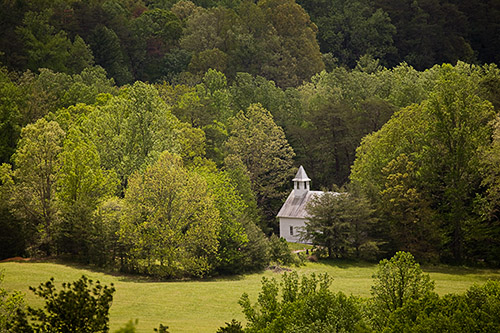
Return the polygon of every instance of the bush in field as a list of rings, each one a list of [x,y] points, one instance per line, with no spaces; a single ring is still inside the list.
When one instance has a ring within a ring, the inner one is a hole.
[[[327,274],[317,276],[313,274],[309,276],[303,276],[300,280],[296,271],[289,274],[285,273],[280,284],[274,279],[262,278],[262,288],[255,306],[251,304],[248,294],[243,294],[239,302],[247,320],[246,332],[331,332],[346,331],[351,332],[363,325],[361,314],[359,310],[357,299],[352,296],[348,297],[340,292],[336,294],[329,290],[331,280]]]
[[[15,292],[10,294],[4,289],[0,287],[0,332],[8,332],[13,319],[15,316],[18,309],[22,309],[24,305],[24,301],[22,296],[20,292]],[[0,272],[0,283],[2,282],[4,273]]]
[[[269,238],[270,252],[270,261],[275,264],[289,266],[293,265],[298,266],[301,264],[301,260],[296,254],[292,253],[285,239],[278,237],[274,234]]]
[[[83,275],[80,279],[72,283],[63,283],[61,291],[57,292],[53,277],[47,282],[40,284],[39,288],[29,287],[34,294],[46,300],[43,309],[36,309],[29,306],[26,311],[20,309],[14,323],[13,332],[79,332],[84,333],[105,332],[109,332],[109,311],[112,301],[115,288],[101,285],[99,281],[95,283]]]
[[[410,253],[399,251],[390,260],[384,259],[378,265],[377,270],[373,277],[376,279],[371,292],[373,297],[371,301],[372,320],[375,327],[381,328],[385,326],[387,320],[390,314],[400,308],[410,303],[427,297],[433,293],[434,286],[434,282],[430,280],[429,275],[423,273],[419,265]]]
[[[392,313],[389,317],[384,329],[385,332],[490,332],[500,332],[500,281],[490,281],[482,286],[474,285],[461,295],[457,294],[450,294],[440,298],[436,295],[409,302],[405,305]]]

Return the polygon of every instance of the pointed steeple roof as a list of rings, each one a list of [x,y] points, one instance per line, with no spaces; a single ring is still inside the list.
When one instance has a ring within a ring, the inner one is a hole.
[[[297,181],[303,182],[307,181],[311,181],[310,177],[309,179],[303,167],[301,166],[300,166],[297,173],[295,177],[292,181],[296,182]]]

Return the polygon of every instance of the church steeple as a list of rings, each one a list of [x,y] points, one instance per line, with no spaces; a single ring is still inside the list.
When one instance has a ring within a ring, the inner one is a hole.
[[[300,166],[296,175],[294,179],[293,178],[294,186],[294,195],[298,196],[302,196],[310,190],[310,183],[311,179],[309,178],[308,177],[303,167],[301,166]]]

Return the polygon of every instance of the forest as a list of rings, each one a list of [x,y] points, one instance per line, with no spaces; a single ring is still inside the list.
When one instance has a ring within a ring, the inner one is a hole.
[[[427,0],[416,1],[354,0],[295,1],[291,0],[201,0],[197,1],[153,0],[63,0],[53,1],[3,0],[0,9],[0,259],[18,256],[67,258],[99,266],[168,279],[232,274],[262,269],[274,260],[286,260],[286,243],[280,240],[276,215],[292,187],[292,178],[300,164],[307,170],[315,188],[348,192],[345,202],[318,201],[311,209],[321,221],[322,204],[337,209],[339,217],[329,227],[336,242],[329,257],[381,259],[400,251],[410,251],[419,262],[500,266],[500,71],[497,66],[500,50],[500,5],[497,1]]]

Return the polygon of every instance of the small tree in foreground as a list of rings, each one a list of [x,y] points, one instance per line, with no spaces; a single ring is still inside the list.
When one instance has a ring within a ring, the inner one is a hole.
[[[28,307],[26,311],[19,310],[17,318],[15,322],[13,331],[18,332],[77,332],[82,333],[109,332],[109,311],[112,301],[115,289],[112,284],[111,287],[101,285],[99,281],[95,283],[83,275],[80,279],[72,283],[63,283],[61,291],[57,292],[53,277],[47,282],[41,284],[38,288],[30,287],[30,290],[45,300],[44,308],[40,309]]]
[[[16,313],[18,309],[22,309],[24,306],[24,300],[22,294],[19,292],[15,292],[10,294],[4,289],[0,287],[0,332],[9,332],[9,328]],[[0,285],[3,280],[3,274],[4,273],[0,272]]]
[[[433,294],[434,287],[434,283],[428,274],[424,274],[419,265],[415,260],[411,253],[399,251],[390,260],[384,259],[378,265],[376,273],[373,276],[375,282],[371,289],[372,299],[373,322],[375,326],[384,327],[389,316],[393,312],[411,302],[416,301]]]
[[[257,304],[252,306],[248,294],[244,293],[239,302],[243,309],[247,322],[246,332],[350,332],[364,326],[362,320],[357,299],[352,296],[348,297],[341,292],[335,294],[329,290],[331,279],[327,274],[304,276],[300,279],[296,271],[289,274],[285,273],[280,284],[274,279],[262,278],[262,289],[259,294]]]

